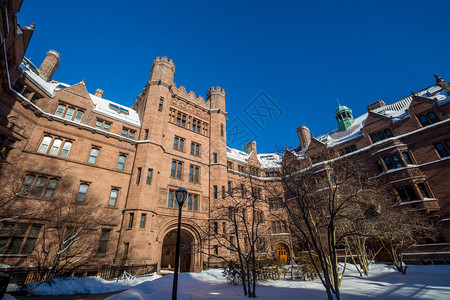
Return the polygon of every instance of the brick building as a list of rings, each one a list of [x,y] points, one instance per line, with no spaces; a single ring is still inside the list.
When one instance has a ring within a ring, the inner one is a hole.
[[[334,113],[339,128],[317,137],[312,137],[309,130],[305,125],[297,129],[301,146],[291,151],[314,166],[321,154],[328,150],[336,157],[354,157],[354,159],[365,159],[374,171],[366,176],[379,179],[394,191],[398,199],[392,206],[402,206],[407,209],[423,211],[440,226],[440,235],[437,241],[413,247],[405,254],[408,258],[419,257],[435,258],[450,257],[450,196],[449,192],[450,172],[450,85],[435,74],[436,83],[388,105],[381,100],[367,106],[367,113],[354,119],[351,109],[345,106],[339,106]]]
[[[175,66],[173,61],[165,57],[155,59],[147,82],[132,108],[106,99],[101,88],[90,93],[84,81],[71,85],[52,79],[62,59],[57,51],[50,50],[39,68],[26,58],[22,60],[34,26],[20,27],[14,19],[22,1],[6,1],[1,8],[8,11],[9,28],[19,28],[21,33],[14,35],[3,26],[2,78],[0,94],[0,139],[2,155],[2,185],[8,180],[16,179],[16,199],[30,204],[50,201],[58,196],[65,181],[72,201],[81,205],[89,201],[99,203],[101,212],[109,215],[101,223],[97,233],[98,245],[96,260],[97,264],[125,263],[129,264],[158,263],[159,270],[174,266],[175,241],[178,210],[173,192],[181,186],[189,191],[184,208],[181,233],[183,247],[181,271],[199,271],[208,259],[206,253],[220,252],[226,256],[226,250],[202,239],[203,234],[215,217],[215,207],[228,191],[239,188],[243,194],[249,188],[268,204],[260,217],[265,223],[268,243],[259,248],[261,255],[276,255],[283,259],[294,256],[296,248],[284,224],[268,212],[279,209],[276,201],[262,189],[265,184],[276,184],[282,156],[275,153],[258,154],[255,141],[248,143],[245,152],[227,147],[226,136],[227,117],[225,91],[219,87],[208,89],[205,98],[174,84]],[[449,173],[450,134],[448,129],[450,107],[449,84],[436,76],[436,84],[389,105],[379,101],[368,106],[368,113],[354,119],[350,109],[340,106],[335,113],[339,128],[315,139],[306,126],[297,128],[300,146],[290,151],[315,163],[315,159],[324,149],[334,149],[337,156],[364,152],[379,173],[367,176],[379,176],[398,193],[398,204],[425,210],[440,221],[444,242],[450,242]],[[42,235],[41,225],[48,221],[44,218],[29,220],[2,220],[0,232],[0,264],[26,263],[36,242]],[[439,243],[421,249],[446,253],[449,244]]]

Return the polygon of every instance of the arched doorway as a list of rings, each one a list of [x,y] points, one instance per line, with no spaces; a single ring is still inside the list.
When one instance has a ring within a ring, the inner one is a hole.
[[[281,244],[280,244],[277,249],[276,252],[277,258],[281,261],[285,263],[289,262],[288,261],[288,257],[289,257],[288,253],[288,249],[285,245]]]
[[[191,233],[187,230],[181,229],[180,244],[180,272],[192,272],[192,263],[193,249],[194,239]],[[161,259],[161,269],[173,270],[175,263],[176,244],[177,234],[177,228],[168,232],[165,236],[163,241]]]

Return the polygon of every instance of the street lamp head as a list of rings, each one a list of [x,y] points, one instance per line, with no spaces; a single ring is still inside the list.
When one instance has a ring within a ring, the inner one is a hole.
[[[185,201],[187,194],[187,190],[184,188],[180,188],[175,191],[176,202],[177,201],[179,207],[181,208],[183,205]]]

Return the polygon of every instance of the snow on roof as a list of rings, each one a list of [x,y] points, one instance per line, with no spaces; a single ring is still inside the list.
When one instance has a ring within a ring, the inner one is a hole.
[[[320,136],[316,139],[329,146],[334,146],[340,143],[342,143],[362,135],[362,129],[369,113],[365,113],[354,120],[354,123],[346,130],[340,132],[338,128]],[[373,112],[386,117],[391,118],[394,123],[406,118],[410,116],[407,111],[412,101],[412,95],[411,95],[393,103],[373,110],[371,111]],[[450,100],[450,94],[448,91],[437,84],[435,84],[418,92],[414,95],[436,100],[440,105]]]
[[[135,126],[140,127],[141,126],[139,117],[138,112],[134,110],[125,106],[121,105],[106,99],[90,94],[89,95],[94,105],[93,112],[115,119]]]
[[[22,62],[18,67],[27,78],[31,81],[49,96],[53,98],[55,94],[55,89],[60,83],[53,80],[47,81],[40,76],[40,72],[36,66],[29,60],[25,57]]]
[[[257,154],[257,158],[261,165],[261,169],[276,169],[281,167],[282,157],[277,153],[265,153],[263,154]],[[242,151],[229,147],[227,147],[227,158],[236,161],[246,164],[248,163],[248,159],[250,155]]]
[[[233,148],[227,147],[227,158],[237,161],[242,163],[247,164],[247,162],[249,155],[246,153]]]
[[[89,94],[90,97],[93,103],[93,111],[99,114],[124,122],[135,126],[140,127],[140,120],[138,114],[135,110],[108,100]],[[64,88],[70,87],[71,85],[53,80],[47,81],[41,77],[39,69],[28,59],[24,58],[22,63],[19,66],[19,68],[25,76],[49,96],[53,98],[55,96],[55,92]]]
[[[261,165],[261,169],[263,170],[272,169],[279,169],[281,166],[282,157],[277,153],[268,153],[266,154],[257,154],[257,157]]]

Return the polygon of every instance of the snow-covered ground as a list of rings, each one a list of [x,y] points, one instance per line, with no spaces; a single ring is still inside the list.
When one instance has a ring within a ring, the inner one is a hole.
[[[349,265],[341,288],[342,300],[366,299],[370,298],[387,300],[392,299],[450,299],[450,266],[409,266],[406,275],[399,274],[392,266],[380,265],[371,265],[370,277],[360,277],[353,265]],[[50,285],[42,285],[29,289],[41,295],[46,295],[86,293],[104,293],[129,288],[125,291],[107,298],[108,300],[149,299],[157,300],[162,299],[166,300],[171,298],[173,274],[161,278],[155,275],[149,278],[141,278],[124,282],[106,281],[95,277],[91,277],[82,279],[62,280]],[[214,300],[235,299],[244,299],[241,286],[232,286],[228,285],[220,270],[209,270],[199,273],[179,273],[178,300],[197,300],[210,299]],[[313,281],[269,281],[258,284],[256,292],[258,299],[326,299],[326,293],[319,280]]]

